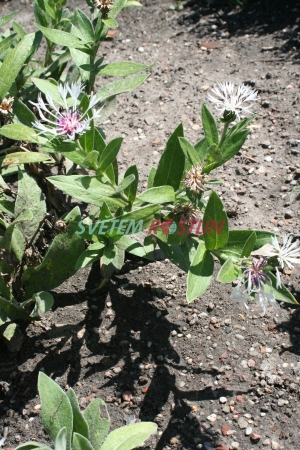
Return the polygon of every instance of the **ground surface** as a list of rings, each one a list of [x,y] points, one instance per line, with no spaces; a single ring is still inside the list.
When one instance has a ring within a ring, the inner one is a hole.
[[[3,345],[0,350],[0,396],[1,432],[4,426],[10,427],[5,449],[30,440],[47,441],[41,423],[36,384],[38,371],[43,370],[65,388],[73,386],[83,409],[93,397],[102,397],[108,404],[113,428],[137,420],[154,420],[159,426],[159,432],[148,441],[149,448],[162,449],[251,450],[264,448],[298,450],[300,438],[299,399],[300,365],[300,317],[297,309],[285,305],[261,318],[256,307],[247,314],[230,300],[231,286],[214,284],[201,299],[188,306],[185,301],[185,275],[166,260],[150,263],[131,259],[103,291],[91,295],[91,290],[100,282],[97,267],[80,271],[55,291],[55,307],[40,322],[28,326],[21,352],[9,354]],[[180,11],[169,9],[169,1],[143,0],[144,8],[127,9],[120,15],[118,32],[112,42],[106,42],[102,48],[108,62],[129,60],[154,64],[153,72],[145,84],[131,94],[120,96],[118,110],[104,126],[108,139],[123,135],[122,167],[136,163],[141,171],[141,188],[145,182],[149,169],[157,164],[167,138],[181,121],[184,125],[186,137],[194,144],[203,135],[199,117],[200,107],[210,87],[217,81],[249,82],[259,91],[260,99],[253,111],[259,116],[252,126],[252,132],[241,153],[216,174],[225,181],[220,190],[233,228],[262,228],[280,233],[291,232],[299,236],[299,202],[290,204],[290,192],[300,179],[299,48],[299,6],[279,10],[275,8],[245,12],[191,7]],[[15,9],[21,9],[18,19],[28,31],[32,30],[32,6],[13,1],[1,5],[1,15]],[[300,272],[295,270],[284,279],[299,300]],[[77,6],[82,2],[70,1],[70,8]],[[108,81],[100,79],[99,86]]]

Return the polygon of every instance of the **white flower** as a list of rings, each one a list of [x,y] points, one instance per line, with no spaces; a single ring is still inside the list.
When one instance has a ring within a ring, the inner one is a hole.
[[[63,101],[64,105],[64,109],[58,108],[54,103],[51,95],[47,94],[45,96],[48,103],[45,103],[40,93],[39,95],[37,103],[30,102],[37,107],[42,121],[37,121],[32,124],[43,133],[49,133],[56,137],[59,136],[63,137],[65,141],[72,141],[90,129],[90,122],[96,118],[100,117],[100,111],[93,110],[94,107],[99,101],[96,96],[92,93],[89,100],[89,105],[87,109],[84,113],[78,108],[78,100],[81,93],[84,93],[82,85],[74,83],[71,85],[59,85],[58,90],[59,94]],[[67,95],[70,95],[72,102],[72,106],[69,108]],[[88,113],[92,110],[92,114]]]
[[[273,307],[278,307],[273,291],[272,286],[270,294],[265,291],[264,285],[268,282],[270,282],[269,276],[265,273],[263,269],[267,264],[267,260],[264,258],[260,258],[259,261],[253,259],[251,267],[245,270],[243,275],[245,280],[246,281],[242,282],[233,289],[231,296],[235,302],[241,303],[249,310],[248,301],[252,299],[251,294],[255,294],[255,300],[258,300],[261,308],[262,308],[262,314],[264,315],[266,311],[266,307],[268,304]]]
[[[282,245],[280,245],[276,236],[272,236],[272,245],[273,249],[266,254],[266,256],[271,257],[277,257],[279,265],[283,270],[286,266],[290,269],[294,268],[293,264],[300,264],[300,250],[299,239],[292,243],[293,237],[292,235],[284,235],[282,239]],[[281,287],[281,281],[279,272],[277,267],[276,270],[276,276],[277,280],[276,284],[276,288]]]
[[[238,121],[242,120],[241,119],[241,115],[251,115],[251,111],[248,110],[252,107],[251,102],[257,101],[257,93],[258,92],[243,84],[239,85],[235,89],[235,85],[231,82],[226,82],[224,83],[217,83],[217,86],[214,86],[211,91],[215,96],[208,94],[207,97],[210,102],[213,103],[221,116],[226,111],[234,112]]]

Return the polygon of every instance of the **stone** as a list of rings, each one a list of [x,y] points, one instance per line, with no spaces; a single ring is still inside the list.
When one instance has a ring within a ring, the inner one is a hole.
[[[220,403],[223,404],[227,402],[227,398],[225,397],[220,397],[219,400]]]
[[[247,362],[248,367],[254,367],[256,364],[255,360],[251,359]]]
[[[286,401],[284,399],[280,398],[277,403],[278,406],[281,407],[285,405],[286,403]]]
[[[217,419],[216,413],[215,415],[214,413],[212,414],[208,416],[207,415],[207,420],[212,423],[214,423]]]
[[[226,414],[228,414],[230,411],[230,407],[227,405],[225,405],[222,409],[222,411]]]
[[[139,47],[138,50],[138,52],[143,53],[144,52],[144,48],[143,47]]]
[[[243,403],[244,401],[243,396],[242,395],[238,395],[237,394],[236,399],[239,403]]]
[[[221,444],[215,449],[218,450],[228,450],[228,449],[225,444]]]
[[[248,426],[248,422],[242,417],[241,416],[238,420],[238,424],[241,430],[242,429],[246,429]]]
[[[280,445],[275,441],[271,441],[271,449],[274,450],[278,450],[280,449]]]
[[[222,423],[221,432],[223,436],[226,436],[228,431],[230,430],[229,426],[225,423],[223,425]]]
[[[247,427],[245,431],[245,435],[248,436],[252,434],[253,429],[251,427]]]
[[[233,441],[230,446],[230,450],[235,450],[239,449],[239,445],[240,446],[238,442],[234,441]]]
[[[254,433],[252,433],[250,437],[250,439],[254,442],[258,442],[261,438],[262,437],[258,434]]]
[[[122,397],[125,402],[129,402],[130,401],[132,397],[132,393],[130,391],[126,391],[122,393]]]
[[[293,217],[294,215],[293,211],[289,210],[288,210],[286,211],[285,212],[284,217],[285,219],[289,219]]]
[[[271,442],[270,439],[267,439],[263,441],[262,444],[264,446],[269,446]]]

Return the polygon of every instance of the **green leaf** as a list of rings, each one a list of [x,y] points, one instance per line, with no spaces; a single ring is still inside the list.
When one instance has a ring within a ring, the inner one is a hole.
[[[134,175],[134,180],[129,186],[124,189],[124,193],[128,198],[131,204],[133,203],[136,197],[137,190],[139,179],[139,175],[138,170],[136,165],[134,165],[129,167],[126,171],[124,175],[124,179],[125,178],[131,175]]]
[[[208,225],[208,220],[210,223],[209,228],[204,234],[204,239],[205,245],[207,250],[214,250],[219,248],[225,246],[228,240],[228,221],[226,213],[222,202],[217,194],[213,191],[212,191],[205,210],[203,220],[205,229]]]
[[[18,35],[20,39],[23,39],[27,34],[26,30],[18,23],[14,21],[13,20],[12,25],[14,30]]]
[[[33,295],[33,298],[35,302],[35,305],[33,310],[30,315],[34,318],[41,317],[48,311],[50,310],[54,303],[54,300],[51,294],[47,292],[40,292],[38,293]]]
[[[244,130],[257,116],[253,115],[252,117],[242,120],[235,125],[228,131],[227,136],[233,135],[234,134],[238,131]]]
[[[49,80],[39,79],[34,77],[33,76],[32,81],[39,90],[46,95],[50,95],[53,100],[61,106],[65,106],[63,100],[59,94],[57,84],[53,82],[47,81]]]
[[[118,186],[116,190],[115,189],[115,194],[117,194],[124,191],[124,189],[128,188],[133,182],[135,179],[135,175],[132,174],[124,178]]]
[[[223,261],[226,261],[230,256],[234,262],[238,261],[241,257],[241,256],[245,243],[253,233],[251,230],[229,230],[228,240],[225,246],[213,252],[217,257]]]
[[[2,64],[0,68],[0,100],[6,95],[16,78],[31,51],[33,43],[36,35],[32,33],[27,35],[18,43],[16,47],[9,52]]]
[[[98,173],[104,173],[105,171],[114,160],[116,157],[120,149],[123,139],[124,138],[116,138],[109,142],[109,143],[103,151],[100,156],[98,166]]]
[[[109,17],[116,17],[119,12],[124,8],[127,1],[128,0],[118,0],[113,2],[113,7],[109,13]]]
[[[76,269],[83,268],[96,261],[100,259],[103,254],[103,248],[105,247],[105,243],[103,242],[96,242],[98,243],[91,244],[79,257],[76,263]]]
[[[237,279],[240,273],[241,273],[241,269],[235,264],[233,262],[231,258],[229,258],[222,266],[219,272],[217,277],[217,281],[223,283],[230,283],[236,279]]]
[[[98,71],[98,75],[113,76],[126,76],[137,73],[138,72],[146,70],[148,67],[147,65],[130,62],[118,62],[116,63],[112,63],[101,66]]]
[[[117,98],[118,97],[114,96],[106,100],[104,104],[101,103],[101,116],[95,119],[94,120],[95,125],[99,125],[104,123],[111,115],[115,110],[117,107]],[[99,107],[100,109],[100,104]]]
[[[26,299],[31,298],[34,292],[48,291],[60,285],[65,280],[74,274],[76,270],[75,266],[77,260],[84,250],[85,246],[82,237],[75,233],[78,223],[81,218],[80,210],[77,206],[64,220],[68,225],[67,231],[56,236],[52,242],[41,264],[35,267],[28,267],[25,271],[22,279],[26,287],[25,295]],[[66,179],[70,178],[65,176]]]
[[[107,99],[116,95],[133,90],[145,81],[149,75],[147,74],[141,74],[130,78],[126,78],[126,79],[113,82],[106,85],[98,91],[97,96],[100,100],[102,102]]]
[[[254,246],[256,242],[257,237],[255,231],[253,231],[253,232],[249,237],[245,243],[245,244],[241,253],[241,257],[245,257],[248,258],[253,250]]]
[[[102,399],[96,398],[91,401],[87,407],[84,412],[84,417],[88,425],[89,431],[89,439],[92,445],[93,449],[100,449],[103,442],[108,433],[110,426],[110,421],[100,417],[100,406],[106,406]]]
[[[181,137],[179,137],[179,142],[182,150],[185,155],[185,156],[193,166],[195,166],[202,163],[202,161],[199,155],[195,149],[185,138]]]
[[[142,258],[147,258],[145,259],[153,260],[152,252],[154,250],[151,245],[150,251],[138,242],[128,236],[122,236],[116,243],[115,245],[119,248],[127,252]]]
[[[242,147],[250,131],[247,128],[246,130],[242,130],[235,133],[231,135],[226,139],[225,140],[220,150],[222,151],[222,157],[223,155],[222,161],[226,161],[233,157]]]
[[[42,32],[44,36],[52,42],[59,45],[66,47],[73,48],[77,48],[79,49],[84,47],[84,45],[89,41],[85,39],[84,41],[83,41],[67,32],[51,28],[47,28],[41,25],[37,24],[36,25],[38,29]]]
[[[80,164],[81,166],[90,170],[94,170],[97,171],[98,167],[98,161],[99,155],[97,151],[95,150],[94,150],[86,156],[81,162]]]
[[[16,97],[14,98],[13,107],[14,119],[16,122],[16,119],[22,124],[28,127],[32,127],[32,123],[36,121],[36,118],[32,111],[18,98]]]
[[[54,450],[51,448],[46,446],[45,444],[36,442],[37,441],[29,441],[25,443],[18,446],[15,450],[32,450],[36,449],[43,450]]]
[[[136,199],[144,203],[159,204],[173,202],[175,201],[175,193],[173,187],[169,186],[157,186],[159,187],[154,187],[147,190],[141,193]]]
[[[2,168],[9,165],[13,165],[18,164],[16,165],[32,163],[44,162],[48,162],[51,160],[48,155],[46,155],[41,153],[33,152],[19,152],[15,153],[9,154],[4,157],[0,158],[0,165]]]
[[[46,205],[43,194],[41,190],[34,179],[28,175],[25,169],[19,168],[18,181],[18,193],[15,204],[15,215],[18,216],[28,210],[32,212],[33,217],[32,221],[28,221],[18,224],[18,227],[27,239],[31,238],[37,230],[41,221],[46,216]]]
[[[88,439],[89,437],[89,432],[88,425],[85,419],[81,413],[76,395],[73,389],[69,388],[67,392],[67,396],[71,404],[72,409],[73,413],[73,433],[78,433],[82,436]],[[74,434],[73,436],[73,441],[74,439]]]
[[[202,120],[205,136],[208,146],[210,146],[214,144],[218,145],[219,141],[218,132],[217,126],[213,116],[205,104],[202,104]]]
[[[20,10],[17,10],[7,15],[0,17],[0,28],[1,28],[9,22],[19,11]]]
[[[112,17],[106,19],[104,18],[102,18],[103,23],[109,28],[117,28],[118,26],[118,22]]]
[[[105,247],[103,252],[102,261],[101,274],[104,279],[109,279],[116,270],[118,271],[122,268],[124,264],[125,254],[124,250],[120,249],[120,248],[113,244],[112,240],[109,240],[107,245]]]
[[[274,232],[265,231],[259,230],[255,230],[256,236],[256,241],[253,250],[256,250],[260,248],[266,244],[270,243],[272,239],[273,236],[274,238]]]
[[[109,435],[104,442],[100,450],[130,450],[135,448],[140,445],[152,434],[157,433],[157,424],[150,422],[141,422],[130,425],[124,426],[113,431]]]
[[[187,287],[186,298],[188,303],[192,302],[196,298],[201,296],[207,289],[210,284],[213,275],[214,265],[214,261],[212,255],[206,249],[204,244],[200,242],[192,262],[188,273],[187,282]]]
[[[12,124],[4,125],[4,126],[0,128],[0,135],[2,135],[10,139],[12,139],[18,141],[25,141],[33,143],[42,143],[46,142],[46,140],[37,135],[35,131],[31,128],[22,124],[18,123],[14,123],[16,124]]]
[[[42,372],[39,372],[38,381],[38,389],[41,401],[42,411],[42,422],[45,429],[53,441],[55,441],[61,429],[65,427],[67,431],[66,441],[67,443],[67,449],[71,449],[71,442],[73,422],[73,414],[70,402],[65,392],[50,378]]]
[[[12,320],[19,319],[29,321],[33,320],[28,313],[28,312],[21,308],[17,302],[15,301],[10,301],[0,296],[0,309],[4,311],[7,316]]]
[[[3,333],[2,333],[5,338],[9,341],[11,340],[14,335],[15,331],[17,327],[18,326],[14,323],[9,323],[6,327]]]
[[[0,40],[0,56],[6,56],[4,55],[3,55],[10,47],[15,38],[16,34],[17,33],[13,33],[6,38],[2,40]]]
[[[90,60],[90,56],[82,51],[79,50],[74,48],[69,48],[71,56],[74,61],[75,64],[79,70],[82,80],[86,82],[89,78],[89,72],[85,70],[85,66],[87,65]]]
[[[65,174],[61,176],[48,177],[47,179],[59,189],[71,196],[86,203],[89,203],[93,205],[100,206],[105,202],[107,203],[109,207],[116,208],[123,207],[127,204],[123,199],[117,198],[113,198],[114,192],[114,188],[110,186],[103,184],[102,177],[74,175],[66,177]]]
[[[283,285],[279,288],[276,288],[276,281],[277,279],[275,275],[269,272],[268,273],[268,274],[271,280],[272,285],[272,289],[268,284],[264,284],[264,288],[267,293],[271,294],[272,290],[276,300],[277,300],[292,304],[298,304],[297,300],[294,297],[290,291]]]
[[[93,26],[90,20],[86,15],[84,12],[77,8],[76,11],[76,16],[79,27],[80,30],[83,36],[86,41],[93,40],[94,40],[95,37],[94,30]]]
[[[157,170],[156,169],[152,167],[150,170],[148,177],[148,183],[147,185],[148,189],[152,188],[154,184],[154,181]]]
[[[157,242],[160,248],[169,260],[178,267],[186,272],[188,272],[189,266],[187,263],[184,255],[180,245],[170,245],[157,238]]]
[[[59,432],[56,437],[54,445],[55,450],[66,450],[67,446],[67,432],[66,427],[63,427]]]
[[[249,130],[243,130],[239,131],[226,139],[223,144],[221,149],[222,157],[219,161],[213,162],[209,164],[204,168],[203,173],[210,173],[214,169],[222,165],[227,161],[231,159],[242,147],[249,133]]]
[[[7,300],[11,300],[11,297],[12,295],[10,291],[5,282],[3,277],[0,277],[0,295],[4,297]]]
[[[184,133],[182,124],[180,124],[175,130],[169,139],[159,162],[153,185],[156,187],[158,186],[169,185],[173,187],[175,191],[179,188],[182,177],[184,171],[185,157],[182,151],[178,138],[183,137],[183,133]]]
[[[15,450],[32,450],[36,449],[43,450],[54,450],[49,447],[48,448],[45,444],[36,442],[37,441],[29,441],[25,443],[18,446]]]
[[[142,7],[143,5],[137,1],[135,0],[127,0],[127,1],[124,7],[125,8],[129,7],[134,6]]]
[[[73,435],[73,441],[72,450],[94,450],[93,446],[91,444],[87,438],[75,432]]]
[[[209,146],[205,137],[200,140],[200,141],[196,143],[194,147],[198,155],[198,156],[202,163],[203,163],[206,157],[209,147]]]

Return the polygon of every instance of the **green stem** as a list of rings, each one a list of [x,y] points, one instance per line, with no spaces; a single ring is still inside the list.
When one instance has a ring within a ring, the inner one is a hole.
[[[230,122],[225,122],[224,125],[224,127],[220,142],[219,143],[219,148],[221,148],[225,140],[227,133]]]

